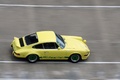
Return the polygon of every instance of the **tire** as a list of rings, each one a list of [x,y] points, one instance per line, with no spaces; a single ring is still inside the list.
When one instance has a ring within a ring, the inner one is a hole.
[[[34,54],[30,54],[27,58],[28,62],[33,63],[37,62],[38,60],[38,55]]]
[[[76,63],[80,61],[81,60],[81,56],[78,54],[72,54],[69,58],[69,59],[72,63]]]

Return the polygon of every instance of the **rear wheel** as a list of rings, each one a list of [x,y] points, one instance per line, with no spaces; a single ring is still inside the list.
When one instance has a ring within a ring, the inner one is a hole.
[[[74,54],[70,56],[69,60],[74,63],[76,63],[80,61],[81,60],[81,56],[78,54]]]
[[[33,63],[35,63],[38,59],[38,55],[34,54],[30,54],[27,58],[28,62]]]

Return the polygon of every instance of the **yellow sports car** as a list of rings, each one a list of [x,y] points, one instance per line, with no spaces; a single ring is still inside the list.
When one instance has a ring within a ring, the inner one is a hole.
[[[90,51],[87,45],[86,44],[86,40],[82,39],[82,37],[77,36],[73,36],[61,35],[57,34],[53,31],[40,31],[20,38],[14,37],[14,39],[12,43],[11,42],[11,46],[13,49],[13,55],[18,58],[25,58],[31,63],[33,63],[39,60],[69,60],[74,63],[76,63],[80,61],[81,60],[86,60],[90,54]]]

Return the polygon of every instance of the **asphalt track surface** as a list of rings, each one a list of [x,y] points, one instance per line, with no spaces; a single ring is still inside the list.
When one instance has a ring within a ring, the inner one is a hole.
[[[75,80],[77,79],[82,80],[107,80],[114,79],[119,80],[120,78],[120,23],[120,1],[118,0],[64,0],[0,0],[0,80],[5,80],[3,79],[10,80],[32,80],[37,79],[35,80],[42,79],[44,80],[49,79],[67,79],[67,80],[71,79]],[[34,64],[27,63],[25,60],[18,59],[14,58],[11,54],[11,51],[10,44],[13,39],[14,36],[19,37],[38,31],[42,31],[40,30],[53,30],[58,33],[60,34],[73,35],[81,36],[88,41],[87,43],[89,47],[91,50],[91,54],[88,60],[74,64],[67,61],[40,61]]]

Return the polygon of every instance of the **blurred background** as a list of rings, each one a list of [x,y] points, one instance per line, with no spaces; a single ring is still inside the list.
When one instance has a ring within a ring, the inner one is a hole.
[[[10,80],[19,79],[69,79],[78,80],[76,79],[94,80],[98,79],[103,80],[116,79],[120,80],[120,25],[120,16],[119,18],[120,12],[120,1],[118,0],[0,0],[0,55],[0,79],[12,79]],[[91,51],[91,54],[88,60],[75,64],[65,61],[66,62],[60,61],[39,61],[38,63],[32,64],[28,63],[23,60],[12,57],[11,52],[10,44],[13,39],[14,36],[19,37],[38,31],[42,31],[43,30],[52,30],[60,34],[71,35],[82,36],[84,40],[85,38],[87,41],[87,43]]]

